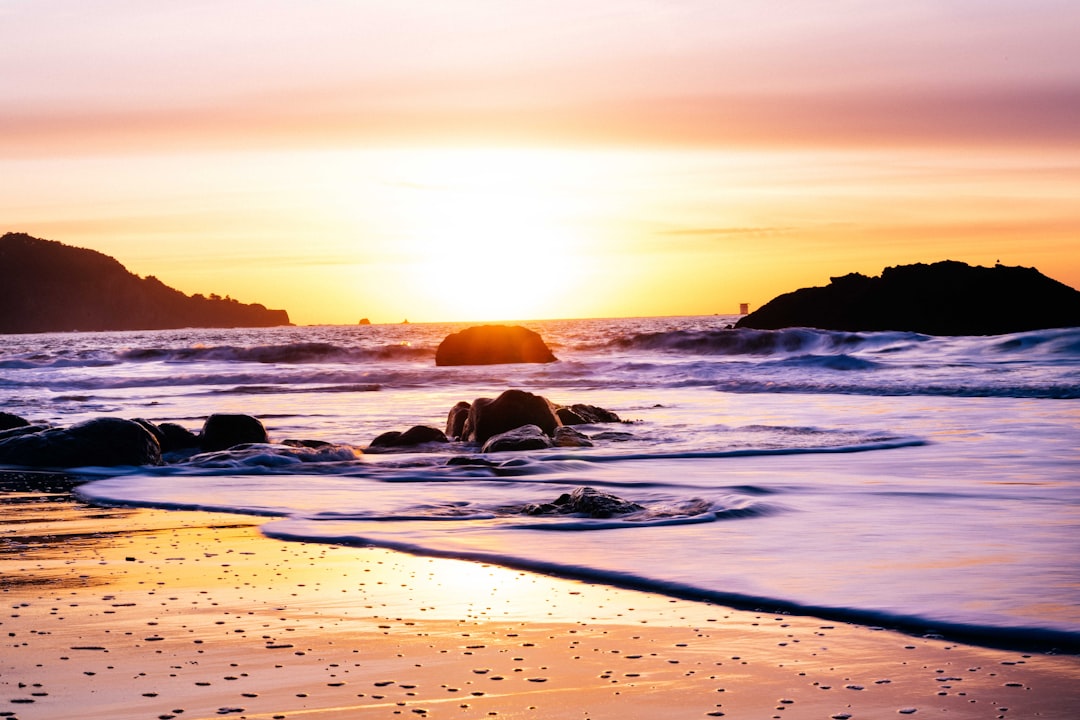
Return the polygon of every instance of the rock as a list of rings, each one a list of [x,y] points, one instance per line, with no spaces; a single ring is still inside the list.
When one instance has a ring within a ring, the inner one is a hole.
[[[219,451],[228,449],[236,445],[250,443],[269,443],[268,435],[261,421],[249,415],[239,414],[213,414],[207,418],[199,438],[201,449],[205,452]]]
[[[199,448],[199,437],[189,430],[175,423],[163,422],[157,426],[161,434],[159,438],[164,453]]]
[[[386,432],[376,437],[369,445],[369,450],[410,447],[430,443],[449,443],[448,437],[441,430],[427,426],[415,426],[404,432],[394,431]]]
[[[586,515],[593,518],[606,518],[638,512],[646,509],[642,505],[622,499],[612,494],[598,491],[591,487],[577,487],[570,493],[562,495],[552,503],[534,504],[527,505],[522,508],[523,514],[534,515],[563,514]]]
[[[591,436],[591,439],[615,442],[623,442],[633,440],[635,436],[631,433],[622,431],[602,431]]]
[[[568,426],[562,426],[556,428],[553,441],[555,446],[560,447],[591,447],[594,445],[585,434]]]
[[[1080,291],[1044,276],[1033,268],[996,266],[989,268],[952,261],[944,261],[929,265],[919,264],[885,268],[880,277],[869,277],[856,273],[832,278],[829,286],[805,288],[779,296],[737,322],[736,328],[775,329],[790,327],[807,327],[843,331],[907,331],[935,335],[994,335],[1050,328],[1080,326]]]
[[[23,418],[7,412],[0,412],[0,431],[7,430],[15,428],[24,427],[31,425],[29,421]]]
[[[528,424],[537,425],[547,435],[552,435],[560,423],[550,402],[546,398],[521,390],[511,389],[505,391],[495,399],[479,398],[472,403],[467,421],[463,430],[463,436],[470,442],[484,443],[493,436]]]
[[[556,412],[563,425],[569,425],[622,422],[619,416],[613,412],[596,406],[584,404],[575,404],[568,407],[559,407]]]
[[[479,365],[511,363],[549,363],[557,360],[538,333],[520,326],[486,325],[466,329],[448,336],[440,343],[436,352],[436,366]]]
[[[525,425],[493,436],[486,441],[481,448],[481,452],[486,453],[509,451],[521,451],[552,448],[552,441],[542,429],[535,425]]]
[[[155,436],[140,423],[129,420],[108,417],[92,419],[66,428],[49,428],[0,440],[0,464],[64,468],[91,466],[127,466],[156,465],[161,463],[161,448]]]
[[[307,439],[285,439],[281,444],[289,447],[313,449],[319,449],[335,447],[335,444],[327,441]]]
[[[8,429],[0,431],[0,440],[13,437],[40,432],[44,430],[50,429],[50,425],[38,424],[32,424]]]
[[[463,401],[459,401],[448,413],[445,435],[450,438],[457,439],[462,439],[464,436],[464,429],[469,416],[470,407],[470,403]]]

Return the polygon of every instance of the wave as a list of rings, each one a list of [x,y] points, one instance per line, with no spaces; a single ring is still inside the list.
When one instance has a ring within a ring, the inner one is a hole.
[[[207,347],[198,345],[190,347],[170,348],[140,348],[121,351],[117,355],[120,360],[136,362],[241,362],[274,364],[337,363],[349,363],[370,361],[407,360],[435,355],[432,348],[404,343],[386,344],[371,348],[351,347],[325,342],[300,342],[275,345],[265,345],[249,347],[228,345]]]
[[[606,344],[613,349],[638,351],[642,350],[703,355],[803,355],[812,353],[827,354],[872,349],[883,351],[894,351],[930,340],[930,336],[907,332],[871,332],[865,333],[830,331],[805,328],[792,328],[780,330],[757,330],[740,328],[709,330],[680,330],[640,333],[614,339]]]
[[[606,585],[730,607],[734,609],[811,616],[825,620],[888,628],[916,636],[943,638],[984,646],[1033,651],[1080,653],[1080,632],[1037,626],[1017,626],[962,622],[939,617],[852,606],[815,604],[782,597],[719,590],[689,583],[661,579],[637,572],[597,568],[593,566],[554,561],[507,552],[494,552],[461,548],[444,549],[426,543],[398,540],[354,530],[342,532],[324,531],[319,524],[299,519],[283,519],[264,524],[260,530],[265,536],[279,540],[353,546],[375,546],[421,556],[440,557],[484,563],[591,583]]]

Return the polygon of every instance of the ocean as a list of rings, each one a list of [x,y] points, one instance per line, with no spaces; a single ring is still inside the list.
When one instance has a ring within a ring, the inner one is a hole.
[[[1080,650],[1080,327],[987,337],[935,337],[903,332],[850,333],[800,329],[769,331],[729,329],[733,316],[524,322],[543,336],[560,361],[551,364],[435,367],[437,343],[466,324],[414,324],[3,336],[0,351],[0,409],[60,426],[101,415],[175,422],[197,431],[210,413],[248,413],[263,419],[273,444],[198,456],[160,467],[79,469],[79,496],[94,503],[224,511],[265,517],[262,532],[283,541],[371,545],[424,555],[456,557],[734,607],[809,615],[993,645]],[[624,422],[583,426],[595,446],[481,455],[475,445],[432,446],[422,452],[364,453],[377,434],[421,424],[444,428],[448,410],[458,401],[494,396],[509,388],[529,390],[560,404],[587,403],[614,410]],[[592,487],[641,504],[645,510],[615,518],[525,515],[524,504],[550,502],[576,487]],[[328,441],[328,447],[300,448],[280,444],[285,438]]]

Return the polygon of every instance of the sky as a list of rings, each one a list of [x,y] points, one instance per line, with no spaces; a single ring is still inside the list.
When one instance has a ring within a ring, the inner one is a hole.
[[[950,259],[981,265],[1025,265],[1080,289],[1080,4],[1074,0],[744,1],[604,0],[283,1],[0,0],[0,232],[21,232],[111,254],[137,275],[152,275],[187,293],[215,293],[286,310],[297,324],[489,320],[734,313],[741,302],[757,308],[776,295],[855,271],[876,276],[885,266]]]

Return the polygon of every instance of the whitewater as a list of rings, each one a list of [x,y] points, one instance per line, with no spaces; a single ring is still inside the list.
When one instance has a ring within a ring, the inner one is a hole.
[[[101,415],[175,422],[196,431],[211,413],[248,413],[263,419],[273,443],[184,458],[160,467],[78,469],[80,496],[92,503],[225,511],[264,516],[263,533],[285,541],[373,545],[417,554],[456,557],[737,607],[806,614],[982,643],[1080,652],[1080,328],[985,337],[938,337],[902,332],[850,333],[797,328],[773,331],[730,329],[733,316],[526,322],[550,344],[558,363],[436,368],[433,355],[442,338],[466,324],[417,324],[3,336],[0,348],[0,408],[32,420],[64,426]],[[614,410],[624,422],[583,426],[595,446],[482,455],[474,444],[454,443],[392,453],[363,452],[376,435],[417,425],[444,427],[448,410],[458,401],[495,396],[509,387],[529,390],[558,404],[587,403]],[[524,505],[549,502],[577,487],[592,487],[637,503],[645,509],[615,518],[525,515]],[[285,439],[325,441],[318,448],[284,445]]]

